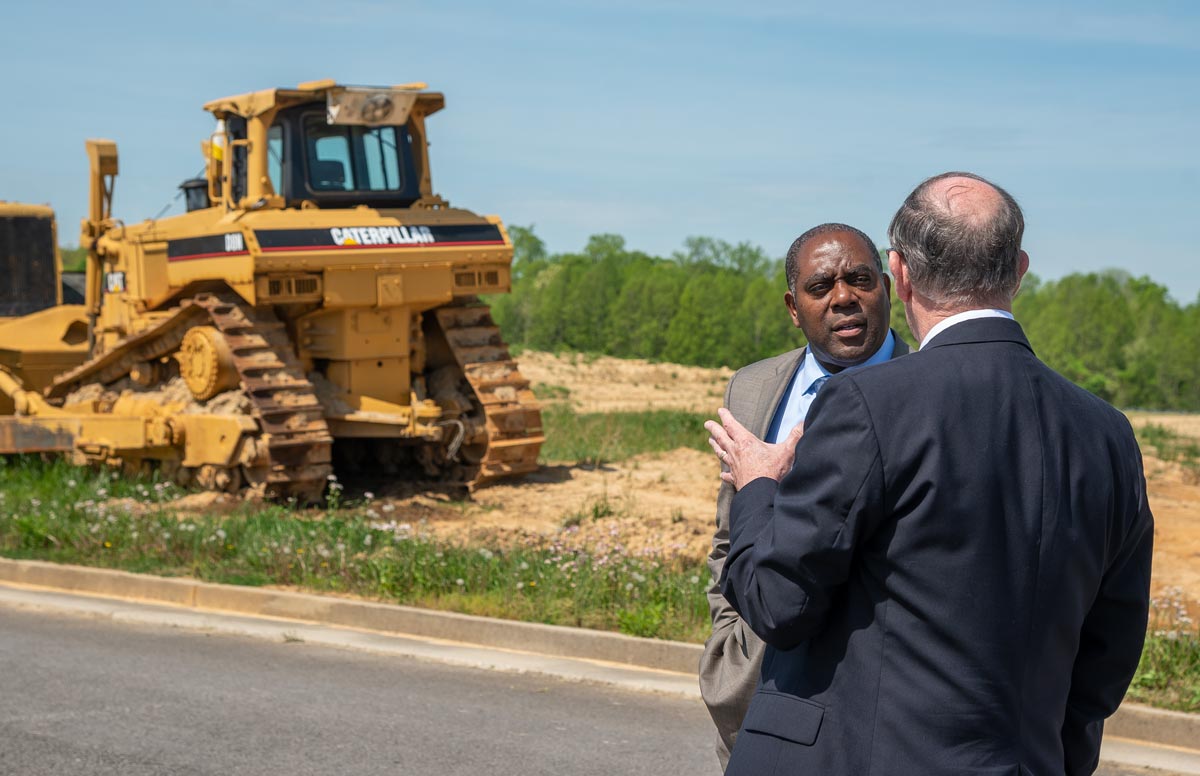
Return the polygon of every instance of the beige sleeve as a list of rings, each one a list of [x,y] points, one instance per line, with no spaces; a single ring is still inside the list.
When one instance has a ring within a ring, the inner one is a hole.
[[[702,695],[718,731],[717,752],[724,768],[758,682],[764,645],[745,625],[720,591],[719,580],[729,548],[729,511],[734,492],[732,485],[723,482],[718,493],[716,515],[716,528],[707,562],[711,578],[707,594],[713,631],[704,646],[699,669],[699,682]],[[735,373],[726,390],[725,407],[730,408],[730,398],[737,375]]]

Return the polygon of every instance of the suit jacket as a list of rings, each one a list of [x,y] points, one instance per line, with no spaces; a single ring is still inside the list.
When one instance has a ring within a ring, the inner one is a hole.
[[[1091,774],[1097,765],[1103,720],[1118,707],[1139,659],[1147,617],[1153,527],[1137,445],[1126,417],[1038,362],[1016,322],[989,317],[953,325],[912,356],[832,377],[812,405],[793,469],[778,483],[763,477],[744,486],[731,504],[731,544],[721,588],[751,629],[767,642],[760,689],[754,695],[727,774],[930,775]]]
[[[729,546],[729,508],[734,492],[731,485],[722,482],[717,499],[716,528],[708,561],[712,582],[707,594],[713,627],[701,657],[699,680],[702,695],[718,731],[716,746],[719,759],[724,768],[759,679],[764,645],[762,641],[749,630],[721,592],[719,581]],[[751,364],[737,371],[726,387],[724,406],[760,440],[766,437],[777,409],[806,354],[806,348],[802,347],[786,353]],[[909,353],[909,346],[893,330],[894,344],[893,358]]]

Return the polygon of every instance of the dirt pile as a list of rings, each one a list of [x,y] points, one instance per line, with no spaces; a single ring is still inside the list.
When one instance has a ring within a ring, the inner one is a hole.
[[[711,369],[631,359],[525,352],[518,357],[521,372],[532,384],[540,399],[547,403],[566,402],[578,412],[609,412],[654,409],[681,409],[699,412],[715,412],[723,403],[724,389],[734,371],[727,369]]]

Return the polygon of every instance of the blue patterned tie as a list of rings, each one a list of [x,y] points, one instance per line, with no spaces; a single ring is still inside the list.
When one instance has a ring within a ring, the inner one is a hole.
[[[823,375],[813,382],[806,393],[812,394],[815,397],[823,386],[829,379],[830,375]]]

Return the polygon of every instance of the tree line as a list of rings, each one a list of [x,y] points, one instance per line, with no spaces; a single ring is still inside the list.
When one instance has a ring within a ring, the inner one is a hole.
[[[803,345],[803,335],[791,325],[782,299],[786,286],[782,259],[773,259],[757,246],[699,237],[687,238],[682,249],[665,258],[627,249],[623,237],[611,234],[594,235],[579,253],[550,254],[531,228],[509,227],[514,242],[513,293],[487,299],[508,342],[536,350],[567,350],[712,367],[737,367]],[[1165,287],[1116,269],[1095,273],[1077,273],[1049,282],[1028,274],[1013,309],[1039,357],[1066,377],[1117,406],[1155,409],[1200,410],[1200,299],[1184,306],[1171,299]],[[912,345],[915,341],[905,323],[902,305],[893,297],[892,326]]]

